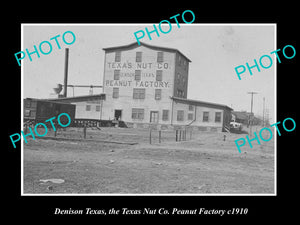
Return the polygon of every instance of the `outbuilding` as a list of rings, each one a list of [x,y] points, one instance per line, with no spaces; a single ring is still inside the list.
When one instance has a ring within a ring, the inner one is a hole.
[[[46,99],[49,101],[59,102],[66,103],[71,103],[75,105],[76,105],[75,118],[76,119],[87,119],[102,120],[101,115],[103,114],[101,113],[102,109],[103,102],[105,99],[105,94],[99,94],[95,95],[87,95],[71,97],[65,97]]]

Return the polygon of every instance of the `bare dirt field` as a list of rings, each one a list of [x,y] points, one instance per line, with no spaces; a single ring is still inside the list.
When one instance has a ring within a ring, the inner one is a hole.
[[[158,131],[152,131],[152,144],[149,144],[149,129],[114,128],[87,129],[86,139],[83,139],[83,128],[68,128],[64,131],[58,131],[56,139],[53,138],[54,134],[49,131],[45,138],[29,139],[28,144],[24,143],[24,168],[23,172],[24,184],[23,194],[208,194],[274,194],[274,137],[271,141],[265,142],[261,141],[261,146],[255,140],[251,149],[248,143],[241,148],[242,152],[238,152],[234,142],[238,138],[245,137],[245,134],[202,132],[193,132],[192,137],[188,131],[186,141],[175,142],[175,131],[162,131],[162,141],[158,144]],[[63,183],[42,182],[43,179],[63,179]]]

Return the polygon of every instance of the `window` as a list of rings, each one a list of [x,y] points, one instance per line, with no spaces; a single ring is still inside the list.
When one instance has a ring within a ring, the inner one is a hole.
[[[136,62],[142,62],[142,52],[136,52]]]
[[[116,51],[115,54],[115,62],[121,62],[121,52],[120,51]]]
[[[162,91],[161,89],[155,89],[155,100],[160,100],[161,99],[161,95]]]
[[[36,115],[36,111],[32,111],[34,110],[30,111],[30,115],[31,117],[35,117]]]
[[[91,105],[86,105],[86,111],[91,111]]]
[[[184,97],[184,91],[183,91],[179,89],[177,89],[177,97]]]
[[[30,110],[29,109],[25,109],[25,116],[28,117],[30,116]]]
[[[182,84],[185,78],[183,77],[185,76],[179,73],[177,75],[177,84],[181,84],[179,85],[182,86]],[[183,85],[184,85],[184,84],[183,83]]]
[[[145,99],[145,89],[141,88],[134,88],[133,91],[133,99]]]
[[[162,81],[162,70],[156,70],[156,81]]]
[[[119,80],[120,78],[120,70],[114,70],[114,80]]]
[[[163,62],[163,52],[157,52],[157,62]]]
[[[150,123],[158,123],[159,115],[158,116],[158,111],[150,111]]]
[[[96,105],[96,111],[100,111],[100,105]]]
[[[31,103],[31,107],[35,108],[36,106],[37,108],[37,101],[32,101]]]
[[[221,122],[221,112],[216,112],[215,115],[215,122]]]
[[[203,112],[203,122],[208,122],[209,120],[209,112]]]
[[[188,120],[193,120],[193,113],[188,113]]]
[[[144,119],[144,109],[138,108],[132,108],[132,119]]]
[[[119,88],[113,88],[113,93],[112,97],[115,98],[119,98]]]
[[[181,74],[179,73],[177,73],[177,80],[176,78],[177,84],[181,84],[180,83]]]
[[[164,121],[168,121],[169,119],[169,110],[163,110],[162,116],[162,120]]]
[[[194,110],[194,106],[193,105],[189,105],[189,111],[193,111]]]
[[[31,101],[29,100],[25,100],[25,107],[27,108],[31,107]]]
[[[177,113],[177,121],[183,121],[184,119],[184,111],[182,110],[178,110]]]
[[[187,61],[185,59],[183,62],[184,70],[187,70]]]
[[[135,79],[136,81],[140,81],[141,79],[141,70],[135,70]]]

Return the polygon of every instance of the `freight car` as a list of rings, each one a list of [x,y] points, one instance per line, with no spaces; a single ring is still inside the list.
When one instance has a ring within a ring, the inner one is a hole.
[[[44,123],[46,119],[47,120],[53,117],[57,117],[58,115],[62,113],[66,113],[70,116],[71,120],[71,122],[70,126],[73,126],[74,124],[76,105],[68,103],[55,102],[44,100],[28,98],[27,98],[25,99],[24,100],[24,106],[23,104],[24,110],[24,124],[31,125],[38,123]],[[68,123],[68,119],[65,117],[61,117],[61,122],[64,124]],[[56,119],[55,118],[52,122],[57,123]],[[46,123],[49,124],[51,127],[51,123]]]

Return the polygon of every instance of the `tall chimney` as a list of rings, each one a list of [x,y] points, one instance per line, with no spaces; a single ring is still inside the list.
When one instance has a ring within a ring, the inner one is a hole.
[[[67,88],[68,72],[68,64],[69,52],[69,48],[65,48],[65,60],[64,75],[64,91],[63,96],[66,97],[67,97]]]

